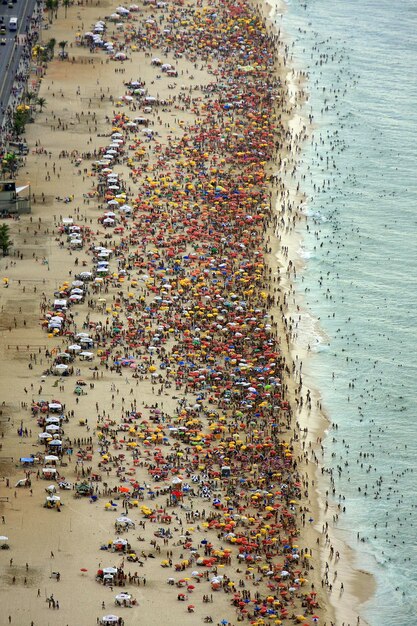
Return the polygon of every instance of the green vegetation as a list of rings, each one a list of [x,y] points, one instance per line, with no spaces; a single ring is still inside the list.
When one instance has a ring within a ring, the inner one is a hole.
[[[68,43],[68,41],[60,41],[58,44],[61,50],[59,54],[60,58],[63,59],[67,58],[68,56],[68,55],[65,50],[66,47]]]
[[[16,155],[12,152],[5,154],[2,159],[1,164],[2,171],[3,175],[7,173],[12,179],[18,167],[18,159]]]
[[[30,121],[31,117],[30,107],[26,105],[19,105],[16,110],[13,117],[13,131],[16,136],[19,136],[23,134],[25,130],[26,124]]]
[[[9,226],[5,224],[1,224],[3,225],[0,225],[0,247],[3,253],[3,256],[6,256],[8,253],[8,249],[12,246],[12,242],[10,239],[9,230]]]
[[[38,99],[37,97],[36,103],[39,107],[40,112],[42,112],[43,109],[46,105],[47,100],[43,97],[39,97]]]
[[[52,23],[54,17],[56,18],[57,16],[59,4],[58,0],[46,0],[45,5],[46,8],[48,12],[48,19],[49,23]]]
[[[62,3],[64,7],[65,11],[64,16],[65,14],[65,18],[67,18],[67,13],[68,7],[72,4],[71,0],[63,0]]]

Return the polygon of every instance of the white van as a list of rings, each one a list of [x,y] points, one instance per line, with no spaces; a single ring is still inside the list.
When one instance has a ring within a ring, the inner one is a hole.
[[[18,19],[17,17],[11,17],[9,20],[9,30],[12,31],[17,31]]]

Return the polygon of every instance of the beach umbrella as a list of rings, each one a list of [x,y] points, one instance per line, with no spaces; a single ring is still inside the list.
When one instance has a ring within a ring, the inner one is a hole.
[[[103,568],[103,573],[106,574],[116,574],[117,572],[117,568],[113,567],[106,567],[108,568]]]
[[[55,455],[45,455],[44,460],[46,462],[54,462],[59,461],[59,457]]]
[[[113,624],[117,624],[119,620],[119,617],[115,615],[106,615],[108,616],[104,616],[101,621],[104,625]]]
[[[62,324],[64,320],[63,319],[63,318],[58,315],[55,315],[51,317],[49,321],[52,322],[60,323]]]
[[[126,593],[122,592],[115,596],[115,600],[118,601],[122,601],[127,600],[125,601],[130,601],[132,597],[131,594]]]
[[[68,346],[67,350],[70,352],[78,352],[82,350],[82,347],[80,345],[76,344],[71,344],[73,345]]]
[[[0,542],[3,542],[8,541],[8,537],[6,536],[0,536]]]
[[[94,357],[94,353],[90,351],[83,350],[83,351],[78,353],[78,355],[81,359],[88,358],[86,359],[91,359]]]
[[[126,539],[118,538],[113,541],[113,545],[121,545],[126,546],[128,543]]]
[[[68,370],[68,366],[64,364],[59,364],[54,366],[55,370],[57,370],[59,372],[63,372],[67,370]]]

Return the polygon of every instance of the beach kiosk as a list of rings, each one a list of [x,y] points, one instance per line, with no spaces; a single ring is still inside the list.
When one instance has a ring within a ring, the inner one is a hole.
[[[26,214],[31,212],[30,189],[30,185],[25,185],[17,188],[15,181],[0,181],[0,217],[17,214]]]

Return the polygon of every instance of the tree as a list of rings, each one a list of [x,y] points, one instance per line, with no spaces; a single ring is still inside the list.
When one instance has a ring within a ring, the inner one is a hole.
[[[3,172],[5,172],[9,173],[10,178],[13,178],[13,176],[17,169],[18,165],[18,160],[15,154],[13,153],[7,153],[3,156],[2,163],[2,168]]]
[[[37,97],[36,103],[39,107],[39,109],[42,113],[43,108],[46,106],[46,99],[43,97],[39,97],[38,99]]]
[[[48,42],[45,47],[47,59],[45,60],[50,60],[52,59],[54,55],[54,51],[56,43],[56,39],[55,38],[51,38]]]
[[[50,24],[52,23],[55,9],[55,5],[57,1],[58,0],[46,0],[45,5],[46,8],[48,12],[48,20]]]
[[[65,18],[67,18],[67,12],[68,8],[71,4],[71,0],[63,0],[62,4],[63,4],[65,11]]]
[[[2,249],[3,255],[4,256],[8,255],[8,250],[11,246],[12,245],[12,241],[10,239],[9,230],[9,226],[5,224],[1,224],[3,225],[0,225],[0,248]]]
[[[59,57],[63,59],[68,57],[67,53],[65,51],[65,47],[67,46],[68,42],[69,41],[60,41],[58,44],[61,49]]]
[[[32,91],[26,91],[24,94],[24,100],[30,107],[32,102],[33,101],[36,99],[36,93]]]
[[[21,106],[14,112],[13,123],[13,129],[14,133],[18,136],[24,133],[26,124],[27,124],[30,118],[30,108],[25,106]]]

